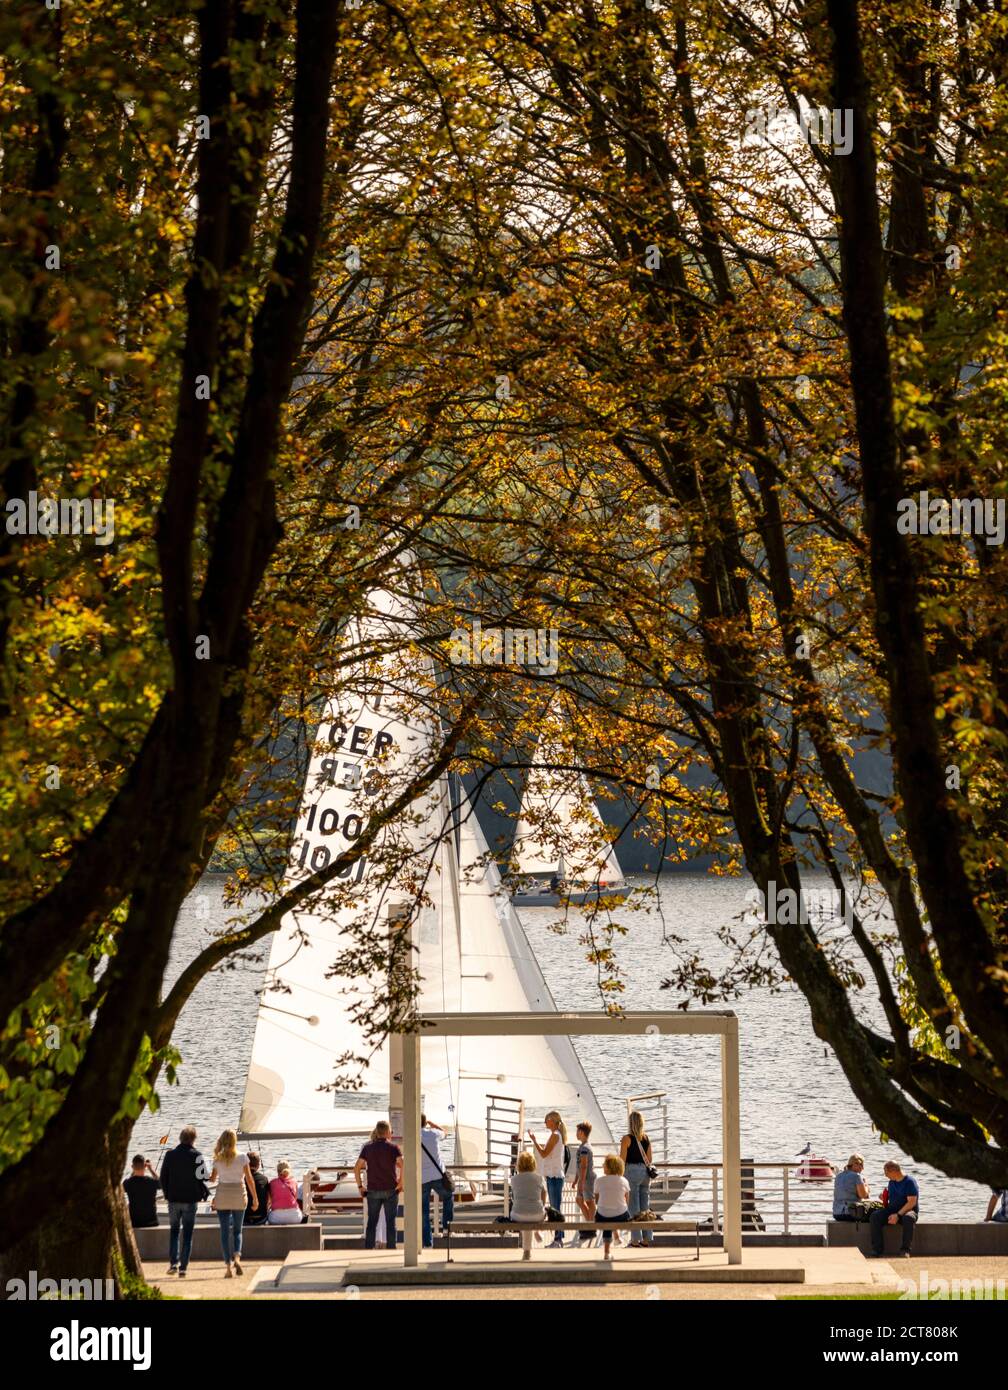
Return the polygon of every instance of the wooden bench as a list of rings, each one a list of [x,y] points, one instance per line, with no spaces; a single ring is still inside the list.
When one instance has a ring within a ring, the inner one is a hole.
[[[610,1220],[549,1222],[513,1221],[476,1222],[470,1221],[446,1223],[443,1228],[447,1238],[447,1261],[451,1262],[451,1245],[452,1235],[474,1234],[478,1235],[519,1233],[534,1231],[556,1232],[560,1231],[595,1232],[610,1230],[673,1232],[693,1231],[696,1239],[695,1261],[700,1259],[700,1236],[699,1221],[662,1221],[619,1220],[614,1218]]]

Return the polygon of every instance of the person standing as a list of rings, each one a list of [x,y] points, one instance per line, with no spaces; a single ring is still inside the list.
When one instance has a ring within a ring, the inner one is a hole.
[[[520,1222],[543,1223],[546,1218],[547,1187],[541,1172],[536,1170],[536,1161],[531,1153],[524,1151],[518,1155],[516,1169],[510,1180],[512,1202],[509,1216],[510,1220]],[[531,1260],[531,1246],[533,1231],[521,1232],[523,1261]]]
[[[374,1249],[379,1214],[384,1210],[387,1248],[396,1248],[396,1220],[399,1194],[402,1189],[403,1157],[400,1148],[390,1142],[391,1128],[387,1121],[379,1121],[372,1134],[371,1141],[362,1148],[354,1168],[354,1172],[360,1194],[366,1199],[367,1213],[365,1249]],[[367,1171],[367,1189],[362,1182],[362,1174]]]
[[[567,1143],[567,1130],[559,1111],[551,1110],[544,1116],[544,1123],[549,1133],[545,1145],[540,1145],[533,1132],[528,1130],[528,1136],[535,1148],[538,1158],[537,1169],[545,1180],[550,1206],[562,1213],[563,1188],[565,1172],[565,1150]],[[556,1247],[563,1246],[563,1233],[557,1230],[551,1244]]]
[[[269,1182],[261,1169],[261,1159],[258,1153],[249,1153],[248,1162],[254,1185],[258,1205],[253,1209],[251,1195],[249,1195],[244,1219],[244,1226],[267,1224],[269,1201]]]
[[[650,1188],[650,1178],[649,1169],[652,1162],[652,1151],[650,1141],[645,1131],[643,1117],[640,1112],[632,1111],[628,1119],[628,1133],[624,1135],[621,1141],[620,1157],[624,1166],[625,1178],[629,1187],[628,1207],[631,1218],[649,1210]],[[653,1244],[653,1233],[649,1230],[642,1233],[643,1243],[649,1246]],[[630,1245],[634,1248],[640,1248],[642,1241],[631,1237]]]
[[[886,1206],[870,1213],[869,1221],[873,1257],[880,1258],[883,1254],[883,1229],[885,1225],[898,1225],[902,1227],[900,1257],[909,1258],[916,1224],[919,1217],[919,1186],[914,1178],[903,1173],[900,1164],[894,1161],[884,1163],[884,1171],[888,1180]]]
[[[572,1183],[578,1207],[587,1222],[593,1222],[595,1218],[595,1202],[594,1198],[595,1176],[593,1161],[593,1151],[589,1142],[592,1129],[591,1123],[585,1120],[576,1127],[578,1146],[575,1156],[575,1177]],[[579,1235],[580,1240],[587,1243],[593,1239],[593,1232],[584,1232]]]
[[[442,1227],[453,1220],[454,1209],[454,1191],[445,1173],[440,1146],[444,1131],[422,1114],[420,1136],[422,1172],[422,1245],[429,1248],[433,1246],[432,1220],[431,1215],[432,1196],[435,1192],[441,1201],[442,1209],[441,1215]]]
[[[156,1205],[157,1195],[161,1188],[157,1175],[150,1162],[141,1154],[136,1154],[132,1160],[132,1175],[124,1181],[123,1186],[127,1196],[131,1226],[135,1229],[147,1228],[159,1226]]]
[[[609,1219],[623,1221],[629,1220],[632,1214],[628,1208],[630,1186],[624,1174],[624,1164],[622,1159],[615,1155],[608,1155],[604,1161],[603,1172],[595,1181],[594,1195],[596,1203],[598,1221]],[[606,1229],[602,1232],[604,1253],[603,1258],[607,1261],[611,1260],[611,1243],[614,1231]]]
[[[192,1246],[197,1204],[209,1197],[205,1159],[195,1147],[197,1132],[193,1126],[186,1126],[180,1132],[178,1145],[165,1154],[161,1167],[161,1185],[168,1206],[170,1229],[168,1275],[177,1274],[181,1278],[186,1277]]]
[[[258,1211],[258,1199],[249,1165],[245,1157],[238,1154],[236,1132],[232,1129],[224,1129],[215,1146],[210,1182],[218,1184],[213,1201],[213,1209],[218,1215],[222,1250],[226,1269],[225,1278],[243,1274],[241,1263],[242,1230],[246,1206],[246,1191],[249,1196],[253,1212]]]
[[[849,1157],[846,1167],[835,1177],[833,1199],[833,1219],[839,1220],[855,1221],[859,1219],[852,1209],[856,1202],[869,1199],[869,1189],[863,1180],[864,1158],[859,1154],[853,1154]]]

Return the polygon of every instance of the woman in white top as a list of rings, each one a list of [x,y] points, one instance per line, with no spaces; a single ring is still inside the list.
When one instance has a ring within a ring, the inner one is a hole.
[[[606,1218],[623,1221],[630,1220],[628,1206],[630,1187],[624,1175],[624,1162],[616,1155],[609,1155],[604,1159],[603,1172],[595,1179],[596,1220],[600,1221]],[[602,1231],[605,1260],[611,1260],[612,1229]]]
[[[545,1115],[544,1122],[549,1133],[546,1145],[540,1145],[532,1131],[527,1132],[539,1157],[538,1170],[545,1180],[549,1204],[558,1211],[562,1210],[564,1175],[564,1150],[567,1143],[567,1133],[565,1124],[559,1112],[552,1110]],[[558,1231],[552,1243],[555,1247],[563,1245],[563,1233]]]
[[[536,1169],[536,1163],[531,1153],[525,1151],[518,1155],[515,1173],[511,1180],[512,1205],[509,1219],[516,1221],[543,1222],[546,1217],[545,1205],[547,1197],[546,1185],[542,1176]],[[532,1235],[531,1231],[521,1233],[523,1260],[530,1260]]]
[[[215,1147],[210,1182],[218,1184],[211,1207],[218,1215],[227,1278],[243,1273],[240,1261],[243,1223],[246,1207],[245,1191],[248,1190],[250,1210],[258,1210],[258,1198],[248,1161],[237,1153],[237,1137],[234,1130],[226,1129],[220,1136]]]

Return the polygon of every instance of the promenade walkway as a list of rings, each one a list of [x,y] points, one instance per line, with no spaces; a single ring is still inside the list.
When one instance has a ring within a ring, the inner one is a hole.
[[[531,1266],[548,1268],[551,1278],[547,1284],[478,1284],[479,1267],[506,1265],[510,1273],[522,1271],[513,1252],[472,1251],[460,1263],[471,1267],[473,1283],[466,1285],[372,1287],[358,1278],[367,1271],[389,1270],[394,1257],[383,1251],[318,1256],[305,1251],[293,1258],[290,1272],[276,1283],[279,1265],[246,1264],[244,1278],[225,1280],[217,1264],[192,1264],[186,1281],[164,1276],[163,1265],[146,1267],[147,1278],[168,1293],[181,1298],[327,1299],[516,1300],[766,1299],[781,1296],[862,1296],[901,1289],[900,1279],[919,1280],[924,1269],[930,1280],[1008,1280],[1008,1257],[954,1257],[883,1261],[865,1260],[857,1250],[808,1249],[744,1251],[743,1266],[728,1268],[719,1252],[705,1252],[701,1261],[705,1282],[697,1282],[697,1263],[685,1260],[670,1262],[665,1252],[616,1252],[615,1268],[632,1274],[626,1283],[576,1283],[575,1266],[583,1263],[582,1251],[537,1252]],[[706,1282],[709,1272],[717,1268],[717,1260],[730,1282]],[[444,1267],[443,1252],[437,1250],[429,1264]],[[673,1262],[678,1265],[675,1282],[668,1279],[665,1272]],[[359,1281],[342,1280],[355,1270]],[[800,1282],[793,1276],[796,1267],[803,1276]]]

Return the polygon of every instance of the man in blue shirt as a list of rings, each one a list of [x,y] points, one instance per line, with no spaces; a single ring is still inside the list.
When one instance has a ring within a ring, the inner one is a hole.
[[[871,1212],[869,1224],[871,1233],[872,1255],[877,1258],[883,1256],[883,1229],[886,1224],[893,1225],[899,1224],[902,1228],[900,1256],[909,1258],[916,1223],[919,1216],[919,1188],[915,1179],[904,1174],[899,1164],[890,1160],[884,1166],[888,1188],[885,1208]]]
[[[422,1172],[422,1245],[429,1248],[433,1246],[431,1211],[431,1194],[437,1191],[442,1207],[442,1226],[453,1220],[453,1189],[448,1183],[441,1157],[440,1142],[444,1131],[421,1114],[421,1128],[420,1133]]]

